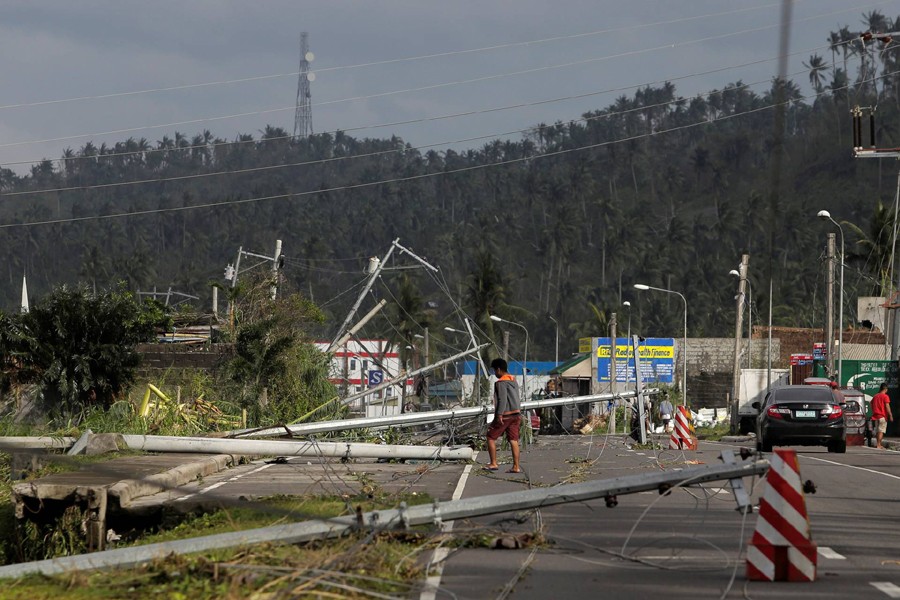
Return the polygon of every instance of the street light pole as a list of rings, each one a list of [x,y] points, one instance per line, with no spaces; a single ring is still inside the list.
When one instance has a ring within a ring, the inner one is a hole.
[[[523,390],[522,399],[528,399],[527,390],[527,363],[528,337],[528,332],[524,325],[516,322],[509,321],[495,315],[490,315],[490,319],[496,322],[501,322],[515,325],[523,329],[525,333],[525,347],[524,352],[523,375]]]
[[[684,304],[684,332],[682,354],[683,371],[682,388],[682,398],[684,406],[687,408],[688,404],[686,392],[687,368],[687,314],[688,312],[686,299],[684,295],[676,291],[659,288],[642,284],[634,284],[634,288],[641,291],[651,290],[666,293],[674,294],[680,297]]]
[[[558,367],[559,361],[559,356],[558,352],[559,348],[559,324],[557,320],[552,316],[548,315],[551,321],[553,321],[556,326],[556,334],[555,357],[555,362]]]
[[[843,335],[844,331],[843,324],[844,296],[844,275],[845,249],[843,229],[839,223],[833,219],[828,210],[822,210],[817,213],[818,218],[829,221],[839,228],[841,243],[841,255],[839,296],[840,300],[839,313],[839,335],[838,354],[837,358],[838,362],[838,385],[843,385],[842,374],[842,363]]]
[[[631,338],[631,303],[628,301],[624,301],[622,306],[628,309],[627,339],[628,339],[626,355],[626,389],[630,379],[630,374],[631,370],[629,367],[629,356],[632,347]]]

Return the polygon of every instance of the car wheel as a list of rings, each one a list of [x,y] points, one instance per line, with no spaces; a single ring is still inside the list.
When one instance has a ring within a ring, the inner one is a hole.
[[[833,453],[846,453],[846,441],[842,440],[832,440],[827,443],[828,452]]]
[[[771,453],[773,450],[773,445],[771,441],[766,439],[763,439],[760,443],[761,447],[761,451],[768,453]]]

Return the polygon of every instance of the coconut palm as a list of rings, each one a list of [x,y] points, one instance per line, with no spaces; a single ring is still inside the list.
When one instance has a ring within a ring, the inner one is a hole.
[[[819,54],[814,54],[810,56],[808,63],[803,63],[804,67],[810,70],[809,75],[809,81],[818,95],[824,90],[823,81],[824,81],[823,72],[826,68],[823,58]]]

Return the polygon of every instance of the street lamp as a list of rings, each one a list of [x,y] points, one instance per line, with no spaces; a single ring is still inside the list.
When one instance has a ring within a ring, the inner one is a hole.
[[[687,368],[686,362],[687,354],[687,302],[685,296],[678,292],[641,284],[634,284],[634,288],[641,291],[651,290],[678,295],[682,300],[684,304],[684,332],[682,354],[683,362],[682,395],[684,406],[688,407],[686,392]]]
[[[842,385],[842,360],[843,338],[843,320],[844,298],[844,273],[845,251],[843,230],[840,224],[832,218],[831,214],[826,210],[822,210],[817,213],[817,217],[821,219],[830,221],[839,229],[841,241],[840,289],[839,292],[840,301],[839,316],[839,340],[837,361],[838,363],[838,385]]]
[[[506,320],[496,315],[490,315],[490,319],[496,322],[501,322],[518,326],[518,327],[522,328],[525,333],[525,344],[523,370],[523,393],[522,395],[523,399],[527,398],[527,360],[528,338],[528,332],[524,325],[519,323]]]
[[[548,314],[548,318],[553,321],[556,326],[556,335],[555,358],[555,362],[558,367],[559,361],[559,356],[558,352],[559,344],[559,324],[557,320]]]
[[[628,364],[628,358],[632,351],[631,330],[631,303],[628,301],[624,301],[622,306],[628,309],[627,343],[626,346],[626,387],[630,380],[630,372],[631,370]]]
[[[747,350],[748,354],[748,368],[752,368],[752,286],[749,277],[745,278],[748,288],[748,292],[746,300],[748,311],[748,346]],[[729,275],[740,277],[739,271],[735,270],[730,270]]]

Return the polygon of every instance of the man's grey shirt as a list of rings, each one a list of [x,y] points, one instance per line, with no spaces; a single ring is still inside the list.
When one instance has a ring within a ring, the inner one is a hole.
[[[521,409],[519,392],[516,380],[498,380],[494,385],[496,405],[495,414],[502,414],[519,411]]]

